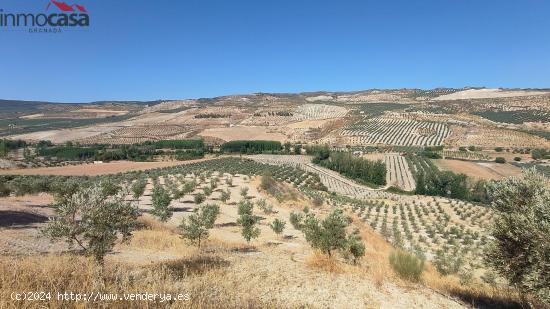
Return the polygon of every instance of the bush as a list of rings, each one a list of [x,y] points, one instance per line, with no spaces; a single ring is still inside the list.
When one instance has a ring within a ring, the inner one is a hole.
[[[273,211],[273,206],[269,204],[268,204],[266,200],[262,198],[263,199],[260,199],[256,202],[258,207],[266,214],[271,214]]]
[[[267,173],[263,175],[262,174],[260,186],[261,189],[266,191],[270,191],[273,186],[275,185],[275,181],[271,175],[272,174]]]
[[[346,256],[348,256],[352,258],[354,264],[356,264],[359,259],[365,254],[365,246],[363,243],[359,234],[359,230],[355,229],[353,233],[348,237],[345,252],[346,252]]]
[[[312,200],[314,206],[319,207],[321,207],[323,205],[324,201],[323,197],[319,195],[315,195]]]
[[[220,200],[224,203],[225,203],[230,199],[231,193],[228,188],[226,191],[221,191],[220,198]]]
[[[459,272],[464,264],[464,260],[462,255],[456,249],[451,251],[447,249],[443,249],[437,251],[433,261],[434,266],[435,266],[439,273],[445,276],[451,274],[455,274]]]
[[[420,259],[414,255],[400,250],[391,253],[389,260],[393,270],[402,278],[408,280],[417,282],[421,280],[421,278],[424,268],[424,261]]]
[[[199,204],[200,204],[205,201],[206,198],[204,194],[200,193],[197,193],[194,197],[194,203],[198,205]]]
[[[495,159],[495,163],[503,164],[506,163],[506,159],[503,157],[496,157]]]
[[[518,162],[522,160],[522,158],[520,157],[514,157],[514,161]]]
[[[248,187],[242,187],[240,191],[240,195],[244,198],[246,198],[247,197],[248,191],[249,190]]]
[[[300,213],[291,212],[289,218],[289,220],[291,224],[295,229],[300,230],[302,229],[303,222],[302,222],[304,218],[304,215]]]
[[[547,186],[548,179],[534,169],[524,170],[524,178],[515,177],[492,183],[488,185],[489,195],[492,201],[491,206],[495,212],[495,218],[491,234],[493,238],[488,247],[485,261],[504,277],[508,279],[510,283],[524,291],[532,293],[545,302],[550,302],[550,265],[549,260],[550,236],[550,190]]]

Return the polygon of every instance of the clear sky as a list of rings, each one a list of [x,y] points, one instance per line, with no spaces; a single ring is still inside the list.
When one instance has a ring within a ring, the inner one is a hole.
[[[63,0],[69,4],[82,4],[89,12],[91,25],[88,30],[66,32],[59,34],[34,34],[18,31],[0,31],[0,98],[73,102],[100,100],[136,100],[193,98],[257,92],[296,92],[321,90],[342,91],[375,88],[419,88],[476,86],[499,87],[550,87],[550,0],[419,0],[341,1],[275,0],[233,1],[190,0],[172,1],[110,0]],[[26,12],[43,13],[49,0],[0,0],[0,8],[5,12]]]

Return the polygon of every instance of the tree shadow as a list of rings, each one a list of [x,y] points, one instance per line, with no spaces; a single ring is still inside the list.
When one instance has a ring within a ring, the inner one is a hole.
[[[0,213],[0,227],[15,228],[23,228],[33,224],[39,223],[43,223],[48,221],[48,217],[42,215],[25,212],[17,211],[6,211],[2,210]]]
[[[170,209],[174,212],[193,212],[193,208],[187,207],[173,207]]]
[[[216,228],[233,227],[237,226],[239,225],[235,222],[228,222],[224,223],[216,224],[214,225]]]

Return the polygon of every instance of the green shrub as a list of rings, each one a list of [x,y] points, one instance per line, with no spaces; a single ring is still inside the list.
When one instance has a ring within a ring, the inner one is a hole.
[[[444,275],[444,276],[458,273],[461,269],[464,264],[464,259],[462,255],[457,249],[453,250],[449,250],[448,248],[443,248],[445,249],[438,250],[435,255],[433,262],[434,265],[440,274]]]
[[[200,193],[197,193],[194,197],[194,203],[198,205],[199,204],[200,204],[205,201],[206,198],[204,194]]]
[[[495,163],[503,164],[506,163],[506,159],[503,157],[496,157],[495,159]]]
[[[399,250],[391,253],[389,260],[393,270],[402,278],[411,281],[419,282],[421,279],[424,268],[424,261],[412,254],[408,253],[404,251]]]
[[[295,229],[300,230],[301,230],[303,223],[304,215],[300,213],[291,212],[290,215],[289,220],[291,224]]]

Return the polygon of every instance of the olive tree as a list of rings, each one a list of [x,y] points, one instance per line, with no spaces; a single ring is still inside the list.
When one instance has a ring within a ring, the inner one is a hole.
[[[239,217],[236,222],[242,227],[241,233],[244,239],[249,243],[251,239],[257,238],[260,234],[260,229],[256,225],[259,221],[261,219],[253,214],[253,203],[247,200],[244,200],[239,203],[238,208],[238,213]]]
[[[119,237],[124,241],[129,239],[136,225],[136,220],[139,214],[137,208],[125,200],[126,192],[120,192],[116,195],[108,195],[101,183],[90,187],[85,187],[64,198],[62,203],[56,205],[56,216],[50,220],[41,232],[53,241],[62,239],[66,240],[71,247],[77,245],[87,254],[93,256],[98,263],[102,264],[105,255],[111,251]]]
[[[491,233],[493,238],[489,245],[485,260],[490,265],[501,275],[523,291],[532,293],[544,302],[550,302],[550,190],[548,186],[548,179],[534,169],[524,170],[524,178],[512,177],[501,181],[488,184],[488,191],[491,202],[491,206],[495,212],[495,218]]]
[[[202,241],[208,238],[209,234],[209,230],[213,228],[216,219],[219,213],[219,206],[214,204],[205,204],[196,208],[193,213],[186,218],[184,217],[179,227],[181,237],[188,240],[193,244],[198,246],[200,248]]]
[[[286,223],[286,222],[280,219],[276,218],[270,225],[271,229],[278,235],[280,235],[284,230]]]
[[[228,188],[226,191],[221,191],[220,198],[220,200],[224,203],[225,203],[230,199],[231,193]]]
[[[355,261],[365,254],[365,249],[357,230],[348,237],[346,230],[352,221],[349,217],[345,216],[342,209],[334,209],[329,215],[322,220],[316,217],[313,213],[309,212],[302,216],[294,214],[291,218],[291,222],[294,226],[298,226],[305,236],[307,242],[314,248],[319,250],[331,258],[333,251],[338,250],[345,256],[351,255]]]
[[[147,179],[143,178],[141,178],[137,180],[132,184],[131,188],[133,195],[134,199],[138,199],[144,194],[145,188],[147,184]]]
[[[165,222],[169,220],[172,216],[173,212],[170,208],[171,199],[168,193],[164,188],[164,187],[160,185],[156,185],[153,190],[152,195],[152,204],[153,210],[152,208],[151,214],[158,218],[161,222]]]

